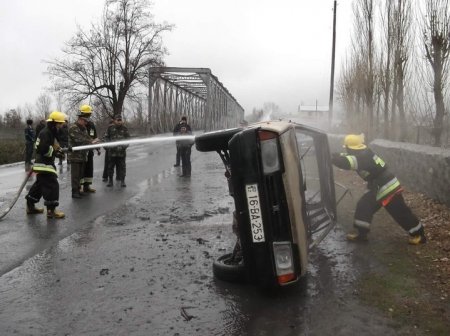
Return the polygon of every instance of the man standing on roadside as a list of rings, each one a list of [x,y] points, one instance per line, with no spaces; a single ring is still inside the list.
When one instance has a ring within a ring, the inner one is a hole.
[[[174,128],[173,133],[174,137],[175,136],[181,135],[181,129],[183,128],[185,132],[191,134],[191,129],[189,125],[187,123],[187,117],[183,115],[181,119],[178,123]],[[180,148],[180,142],[176,140],[176,150],[177,148],[176,157],[176,162],[173,167],[177,167],[180,166],[181,155]]]
[[[93,139],[89,136],[86,127],[90,113],[78,112],[78,119],[69,129],[69,147],[73,149],[80,146],[98,143],[100,140],[97,138]],[[71,180],[72,198],[80,199],[82,197],[80,191],[80,182],[84,175],[85,167],[87,159],[87,150],[82,150],[80,151],[75,151],[69,152],[69,158],[71,165]]]
[[[114,168],[116,168],[116,178],[120,183],[120,187],[126,187],[125,179],[126,173],[126,150],[129,145],[121,145],[113,147],[108,147],[108,182],[107,187],[113,187],[113,182]],[[109,126],[103,138],[105,141],[110,142],[124,140],[130,137],[127,127],[123,125],[122,115],[117,115],[114,117],[114,121],[113,125]]]
[[[24,130],[25,136],[25,171],[28,171],[27,172],[31,169],[32,163],[33,151],[35,139],[35,132],[32,126],[33,122],[33,120],[31,119],[27,119],[26,122],[27,126]]]

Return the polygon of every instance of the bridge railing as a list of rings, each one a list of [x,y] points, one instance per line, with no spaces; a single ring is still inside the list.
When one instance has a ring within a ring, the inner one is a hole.
[[[189,122],[194,130],[212,130],[235,127],[244,119],[244,110],[236,100],[216,77],[212,73],[210,69],[204,68],[155,67],[150,67],[149,72],[148,114],[148,122],[153,133],[171,132],[174,126],[183,115],[187,116]]]

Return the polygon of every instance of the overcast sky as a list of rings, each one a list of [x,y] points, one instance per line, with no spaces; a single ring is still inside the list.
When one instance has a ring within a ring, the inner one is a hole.
[[[209,68],[244,108],[248,114],[255,107],[261,107],[266,102],[274,102],[286,113],[295,112],[302,101],[304,105],[314,105],[317,98],[319,105],[328,105],[331,59],[333,0],[164,0],[153,0],[153,10],[156,22],[164,21],[175,24],[176,28],[165,36],[164,40],[170,54],[166,59],[167,66],[180,67],[198,67]],[[37,98],[50,83],[44,72],[47,68],[42,59],[51,59],[58,56],[65,42],[75,34],[77,24],[86,27],[101,16],[104,0],[0,0],[0,43],[2,50],[0,54],[0,112],[28,104],[34,105]],[[339,0],[338,4],[337,23],[336,78],[349,43],[351,22],[351,0]]]

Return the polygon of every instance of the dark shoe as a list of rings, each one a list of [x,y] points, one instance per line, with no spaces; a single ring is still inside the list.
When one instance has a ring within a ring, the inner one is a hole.
[[[178,176],[180,177],[186,177],[186,175],[182,174],[180,175]]]
[[[107,177],[103,177],[102,180],[103,182],[107,182],[108,180],[108,178]]]
[[[34,205],[33,207],[27,206],[26,209],[26,213],[29,214],[41,214],[45,211],[44,210],[43,208],[36,208]]]
[[[121,181],[121,187],[126,187],[126,185],[125,181]]]
[[[73,192],[72,194],[72,198],[81,199],[82,197],[81,193],[77,192]]]
[[[347,240],[353,242],[367,242],[368,240],[367,234],[359,232],[355,232],[353,233],[349,233],[347,236]]]
[[[112,177],[108,179],[108,182],[106,186],[108,187],[112,187],[113,185],[113,181]]]
[[[179,167],[181,165],[179,164],[174,164],[173,167]]]

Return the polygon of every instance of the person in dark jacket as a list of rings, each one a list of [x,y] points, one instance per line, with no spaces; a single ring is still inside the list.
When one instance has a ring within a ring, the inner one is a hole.
[[[108,182],[107,186],[112,188],[113,184],[113,180],[114,170],[116,167],[116,178],[120,183],[120,187],[126,187],[125,179],[126,173],[126,150],[129,145],[120,145],[113,147],[108,147]],[[124,140],[129,138],[130,136],[129,132],[127,128],[123,123],[122,116],[120,115],[115,115],[113,125],[109,126],[103,138],[104,141],[109,142]]]
[[[109,151],[108,147],[104,147],[104,167],[102,175],[102,181],[104,182],[108,181],[108,171],[109,155]],[[108,127],[114,124],[114,118],[112,118],[109,123]]]
[[[87,157],[84,169],[84,174],[80,181],[80,185],[84,193],[94,193],[97,191],[91,187],[93,182],[94,164],[94,150],[87,150]],[[99,137],[97,137],[97,131],[94,123],[91,118],[92,112],[92,107],[89,105],[82,105],[80,108],[80,112],[87,116],[88,115],[86,127],[87,132],[91,139],[95,139]],[[100,149],[96,149],[96,151],[100,156]]]
[[[44,204],[47,208],[47,218],[64,218],[65,214],[61,211],[57,211],[56,208],[59,204],[59,186],[55,164],[54,163],[55,157],[64,155],[57,140],[58,129],[60,129],[65,122],[66,116],[63,112],[55,111],[49,115],[46,126],[41,130],[35,144],[36,150],[36,158],[32,169],[36,174],[36,180],[25,197],[27,202],[26,211],[28,215],[44,213],[44,209],[35,207],[35,204],[39,202],[42,196],[44,199]]]
[[[84,175],[85,167],[87,160],[87,150],[81,150],[79,151],[75,151],[69,152],[69,158],[71,165],[71,180],[72,198],[79,199],[82,197],[80,190],[81,181]],[[92,139],[88,133],[86,127],[90,113],[84,113],[80,111],[78,114],[78,119],[69,129],[69,147],[73,148],[80,146],[98,143],[100,141],[98,138]]]
[[[185,127],[187,131],[187,132],[191,132],[191,128],[190,127],[187,123],[187,119],[186,116],[182,116],[182,117],[179,122],[175,125],[173,132],[173,135],[176,136],[180,135],[180,131],[182,127]],[[174,167],[176,167],[180,166],[181,155],[179,143],[177,140],[176,145],[176,161],[174,165]]]
[[[68,147],[68,121],[66,120],[62,127],[59,129],[58,136],[59,143],[61,147],[67,149]],[[65,158],[61,157],[60,156],[58,165],[62,165],[62,163],[64,159]]]
[[[346,153],[335,153],[332,157],[332,163],[339,168],[347,170],[355,170],[361,178],[367,182],[368,189],[358,201],[354,217],[354,225],[356,232],[348,234],[347,237],[350,241],[365,241],[370,230],[370,227],[374,214],[383,206],[393,218],[410,236],[409,243],[415,245],[426,243],[426,239],[423,225],[406,204],[402,194],[403,189],[399,181],[388,169],[387,165],[381,158],[365,145],[363,135],[358,135],[350,134],[345,137],[344,142]]]
[[[27,119],[26,122],[27,126],[24,130],[25,136],[25,170],[28,171],[31,169],[32,163],[33,152],[35,139],[35,132],[32,126],[33,122],[33,120],[31,119]]]
[[[182,173],[179,177],[191,177],[191,149],[194,143],[194,139],[184,139],[182,140],[177,140],[177,147],[179,148],[182,166]],[[191,135],[192,133],[190,126],[187,123],[182,125],[180,128],[179,135],[183,136],[187,135]]]
[[[35,135],[36,139],[37,139],[41,130],[46,127],[46,120],[42,119],[36,127],[35,131]]]

